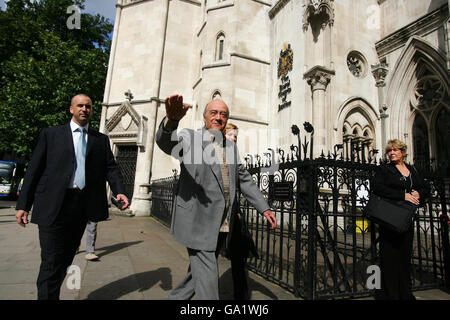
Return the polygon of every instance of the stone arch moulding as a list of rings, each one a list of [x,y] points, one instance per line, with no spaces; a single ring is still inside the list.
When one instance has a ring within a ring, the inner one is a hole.
[[[351,97],[342,103],[338,110],[336,118],[333,127],[334,130],[339,132],[339,128],[342,131],[346,117],[353,109],[358,108],[362,111],[363,115],[373,124],[375,129],[377,121],[380,119],[378,113],[372,105],[368,101],[361,97]]]
[[[145,151],[145,147],[147,132],[147,117],[138,114],[131,104],[129,100],[125,100],[122,104],[111,117],[107,122],[105,126],[106,133],[114,144],[134,144],[138,146],[141,151]]]
[[[352,127],[353,131],[352,129],[352,134],[359,136],[362,136],[363,130],[362,126],[361,125],[357,123],[358,124],[356,124]]]
[[[446,57],[444,53],[422,38],[417,36],[413,36],[408,40],[393,69],[387,90],[386,101],[390,116],[389,120],[391,124],[397,124],[390,126],[390,138],[397,138],[404,139],[404,134],[410,134],[411,122],[409,99],[412,89],[417,81],[416,76],[419,67],[426,65],[430,71],[440,78],[442,82],[446,87],[447,92],[449,92],[450,77],[447,71],[447,66]]]

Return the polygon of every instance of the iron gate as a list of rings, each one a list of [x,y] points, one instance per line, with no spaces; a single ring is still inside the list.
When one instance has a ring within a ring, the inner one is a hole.
[[[152,200],[151,215],[159,220],[168,227],[170,227],[172,212],[174,201],[175,192],[178,181],[178,176],[174,175],[173,177],[164,178],[152,181],[151,186],[152,196]]]
[[[350,145],[351,153],[342,145],[335,146],[334,153],[311,160],[313,152],[313,128],[305,123],[305,131],[311,133],[310,140],[292,147],[288,155],[282,150],[277,150],[278,158],[272,150],[261,157],[246,156],[246,166],[276,214],[279,225],[275,230],[271,230],[267,223],[245,199],[241,199],[240,206],[250,228],[259,252],[259,257],[248,261],[249,269],[307,299],[347,298],[372,295],[373,291],[367,288],[366,282],[370,274],[368,266],[379,265],[378,229],[364,218],[362,211],[369,199],[370,182],[377,166],[374,156],[377,150],[370,150],[368,146],[353,140]],[[415,221],[415,236],[413,244],[412,269],[412,283],[413,291],[443,286],[450,287],[450,258],[448,234],[448,193],[449,179],[446,173],[447,165],[429,168],[420,167],[431,187],[431,196],[424,207],[420,208]],[[278,199],[273,189],[289,181],[293,187],[292,197]],[[300,135],[297,127],[292,133]]]
[[[134,186],[136,170],[136,166],[138,150],[138,146],[126,145],[118,145],[118,152],[116,158],[117,163],[120,170],[123,178],[123,182],[125,190],[125,194],[128,198],[131,203],[134,191]]]

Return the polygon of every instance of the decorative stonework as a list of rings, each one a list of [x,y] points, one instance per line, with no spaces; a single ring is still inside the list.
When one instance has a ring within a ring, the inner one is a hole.
[[[281,11],[286,4],[290,2],[290,0],[278,0],[273,6],[271,10],[269,12],[269,18],[272,19],[277,15],[277,13]]]
[[[132,120],[131,116],[127,113],[123,116],[122,115],[121,123],[122,127],[125,131],[130,127]]]
[[[444,86],[439,77],[434,75],[430,75],[422,78],[417,81],[414,92],[413,96],[411,98],[411,106],[416,109],[422,111],[426,112],[431,111],[442,103],[446,94]]]
[[[385,85],[385,80],[388,74],[389,71],[388,67],[390,66],[386,63],[382,63],[375,65],[371,65],[372,73],[376,81],[376,87],[384,87]]]
[[[366,60],[362,54],[360,52],[356,51],[352,51],[348,54],[347,59],[347,65],[349,70],[355,77],[360,78],[364,77],[366,74],[367,68],[367,64]]]
[[[142,149],[145,147],[145,140],[147,128],[147,117],[139,115],[131,105],[131,100],[133,97],[129,90],[125,94],[127,98],[106,123],[105,127],[106,133],[112,140],[125,139],[129,142],[134,143]]]
[[[416,20],[416,21],[398,30],[375,43],[375,47],[378,55],[380,58],[384,57],[390,53],[405,45],[412,36],[423,36],[428,34],[432,31],[441,27],[448,16],[449,9],[447,4],[437,9]]]
[[[304,79],[306,79],[308,84],[311,86],[311,90],[313,91],[318,90],[326,90],[326,88],[331,79],[331,78],[335,73],[334,71],[324,67],[320,66],[316,66],[307,71],[304,75]]]
[[[307,31],[310,23],[320,23],[322,30],[328,25],[333,26],[334,22],[334,18],[335,16],[334,11],[333,0],[307,0],[307,4],[303,18],[303,31]]]

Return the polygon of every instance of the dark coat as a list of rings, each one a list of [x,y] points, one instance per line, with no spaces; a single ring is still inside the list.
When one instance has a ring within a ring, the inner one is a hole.
[[[29,212],[33,206],[31,222],[44,226],[50,226],[56,218],[60,210],[76,164],[74,146],[70,124],[46,128],[42,130],[25,176],[23,186],[16,206],[16,210],[24,210]],[[86,196],[86,213],[89,220],[94,222],[106,220],[108,216],[108,205],[105,182],[108,182],[114,194],[124,193],[121,173],[115,161],[110,147],[109,138],[105,135],[89,128],[86,152],[86,185],[84,189]]]
[[[412,177],[412,187],[409,179],[405,180],[403,176],[393,163],[388,163],[379,166],[373,179],[371,184],[372,192],[377,195],[386,198],[394,200],[405,200],[405,193],[415,190],[420,194],[420,199],[422,205],[424,200],[429,196],[429,189],[420,172],[413,166],[406,164],[406,165],[410,172]]]

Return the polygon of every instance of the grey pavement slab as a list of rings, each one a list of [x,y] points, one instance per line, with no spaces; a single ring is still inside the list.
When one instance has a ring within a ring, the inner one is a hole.
[[[61,299],[66,300],[166,300],[169,293],[185,276],[189,263],[186,248],[176,242],[169,233],[167,227],[151,217],[133,217],[111,214],[107,221],[99,223],[96,247],[96,253],[100,259],[96,261],[85,261],[85,237],[81,240],[80,250],[74,258],[73,265],[79,267],[80,277],[80,289],[75,288],[72,274],[68,275],[61,289]],[[40,251],[37,226],[29,223],[26,228],[22,228],[15,223],[13,206],[7,206],[0,204],[0,300],[36,300],[36,282],[40,261]],[[253,273],[248,271],[252,300],[300,300],[291,293]],[[230,261],[219,256],[219,277],[220,299],[232,300],[232,279]],[[414,292],[418,300],[450,300],[450,295],[437,289]]]

